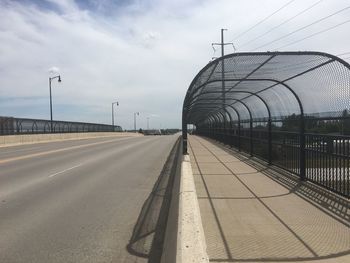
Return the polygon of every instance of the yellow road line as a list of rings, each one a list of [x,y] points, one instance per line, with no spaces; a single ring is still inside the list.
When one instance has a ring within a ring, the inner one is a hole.
[[[13,157],[5,159],[0,160],[0,164],[2,164],[15,161],[32,158],[35,157],[61,152],[69,150],[82,148],[95,145],[107,143],[112,142],[117,140],[121,141],[119,140],[129,139],[127,138],[117,138],[119,139],[107,140],[109,141],[98,142],[87,144],[75,146],[53,150],[42,152],[31,154],[15,157]]]

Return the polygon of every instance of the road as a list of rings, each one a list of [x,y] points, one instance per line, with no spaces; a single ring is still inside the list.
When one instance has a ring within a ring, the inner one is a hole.
[[[143,204],[149,195],[178,136],[169,136],[85,139],[87,140],[66,141],[0,148],[0,262],[118,262],[147,262],[147,259],[130,254],[126,248]]]

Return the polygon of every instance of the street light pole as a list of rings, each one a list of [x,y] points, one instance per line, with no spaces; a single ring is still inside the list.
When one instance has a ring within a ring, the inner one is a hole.
[[[149,130],[149,119],[151,118],[147,117],[147,130]]]
[[[49,78],[49,85],[50,101],[50,121],[51,133],[53,133],[53,121],[52,104],[52,96],[51,87],[51,83],[53,79],[58,78],[58,82],[61,82],[61,78],[60,75],[56,75],[58,76],[50,77]]]
[[[135,112],[134,115],[134,126],[135,134],[137,132],[136,127],[136,115],[139,115],[139,112]]]
[[[113,131],[115,131],[114,122],[114,104],[118,104],[116,105],[119,106],[119,102],[112,102],[112,121]]]

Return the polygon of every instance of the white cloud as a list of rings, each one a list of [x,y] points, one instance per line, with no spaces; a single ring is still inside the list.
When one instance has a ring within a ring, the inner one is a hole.
[[[48,68],[50,69],[48,70],[50,74],[55,74],[60,72],[58,71],[60,71],[58,67],[54,66],[50,67],[52,68]]]
[[[53,83],[54,115],[59,119],[63,119],[110,123],[111,101],[119,100],[120,105],[116,110],[117,123],[126,128],[133,127],[133,112],[140,111],[139,121],[142,127],[146,127],[146,118],[151,111],[161,127],[181,127],[181,111],[183,99],[189,84],[195,75],[212,57],[211,43],[220,41],[220,27],[228,28],[225,39],[230,40],[281,6],[281,1],[269,0],[223,0],[219,1],[169,0],[126,1],[119,5],[112,1],[89,1],[94,8],[83,8],[72,0],[49,0],[54,9],[11,1],[0,2],[0,77],[0,98],[14,97],[41,98],[26,101],[26,107],[20,107],[24,101],[11,100],[11,103],[0,103],[0,115],[11,115],[27,117],[48,117],[47,104],[43,98],[48,95],[47,79],[49,75],[47,69],[53,65],[58,68],[63,80],[61,84]],[[308,49],[324,51],[336,54],[349,52],[350,40],[348,34],[349,24],[338,29],[292,46],[291,49]],[[255,47],[347,5],[347,0],[327,1],[303,16],[266,36],[247,48]],[[315,0],[298,1],[234,43],[240,51],[240,45],[309,5]],[[348,17],[350,13],[344,13],[324,24],[336,23]],[[316,30],[326,25],[319,25],[309,29]],[[287,43],[296,37],[275,44]],[[305,31],[298,36],[307,35],[311,31]],[[272,45],[266,49],[277,47]]]
[[[160,37],[160,33],[159,32],[149,31],[145,33],[142,38],[142,45],[148,48],[152,48],[156,42]]]

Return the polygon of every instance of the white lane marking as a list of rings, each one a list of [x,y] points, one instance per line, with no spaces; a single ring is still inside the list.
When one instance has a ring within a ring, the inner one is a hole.
[[[50,177],[50,178],[55,176],[66,172],[76,168],[82,165],[83,164],[79,164],[79,165],[74,166],[66,169],[62,171],[49,175],[48,177]]]

